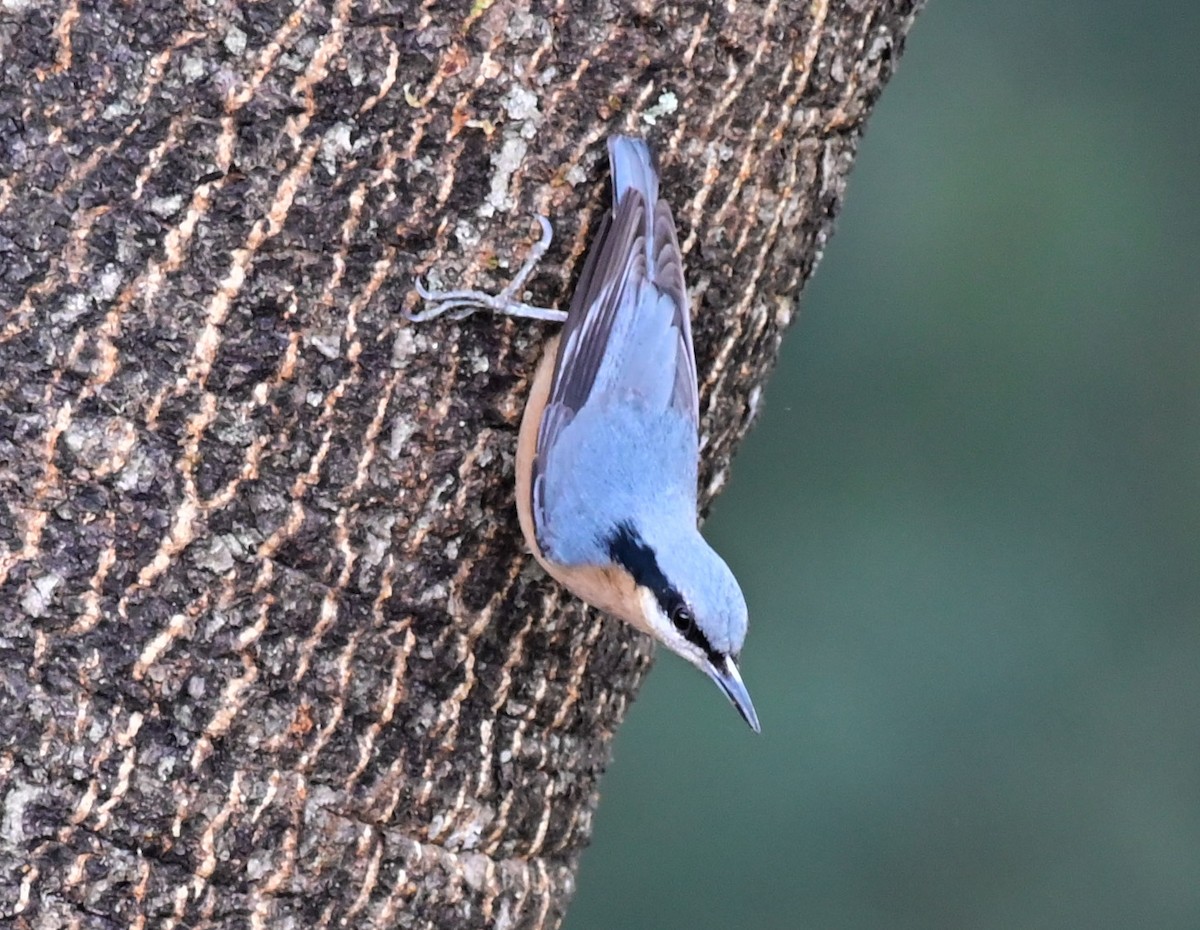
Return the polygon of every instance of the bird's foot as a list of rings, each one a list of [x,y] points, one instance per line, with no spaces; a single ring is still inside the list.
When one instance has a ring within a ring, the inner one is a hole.
[[[419,278],[415,280],[415,288],[426,305],[425,309],[411,313],[405,312],[406,318],[412,322],[423,322],[449,313],[452,319],[463,319],[481,308],[501,314],[555,322],[563,322],[567,315],[565,311],[534,306],[516,299],[524,284],[551,244],[553,236],[552,226],[545,216],[537,216],[542,234],[513,279],[500,293],[493,295],[479,290],[429,290]]]

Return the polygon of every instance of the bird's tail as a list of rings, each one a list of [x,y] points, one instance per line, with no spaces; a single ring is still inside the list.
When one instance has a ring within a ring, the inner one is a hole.
[[[615,204],[619,203],[630,189],[638,190],[642,194],[644,201],[651,209],[657,203],[659,184],[657,171],[649,147],[642,138],[616,135],[607,139]]]

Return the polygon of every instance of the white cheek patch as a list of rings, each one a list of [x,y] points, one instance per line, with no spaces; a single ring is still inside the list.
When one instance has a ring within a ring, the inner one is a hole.
[[[701,650],[684,638],[675,628],[668,617],[663,613],[653,592],[644,586],[638,586],[637,591],[645,631],[661,642],[674,652],[701,670],[705,669],[705,658]]]
[[[647,631],[656,638],[675,648],[671,634],[673,630],[669,622],[659,607],[655,596],[649,588],[638,585],[637,590],[642,618]]]

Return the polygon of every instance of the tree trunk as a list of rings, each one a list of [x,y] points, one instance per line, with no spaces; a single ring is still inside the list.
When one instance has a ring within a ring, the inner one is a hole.
[[[455,2],[59,3],[5,0],[0,18],[0,925],[19,927],[554,927],[562,919],[613,735],[651,659],[648,640],[571,599],[533,564],[520,539],[513,503],[513,455],[522,402],[549,326],[486,317],[408,325],[413,275],[430,272],[435,283],[502,286],[537,234],[534,213],[551,217],[558,237],[531,286],[534,302],[565,305],[580,258],[608,201],[603,139],[613,130],[646,134],[658,152],[689,270],[702,394],[704,500],[717,491],[835,215],[863,122],[898,57],[916,2],[748,0],[725,3]]]

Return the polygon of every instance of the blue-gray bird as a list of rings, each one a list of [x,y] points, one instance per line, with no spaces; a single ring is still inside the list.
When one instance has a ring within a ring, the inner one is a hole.
[[[496,296],[474,291],[418,291],[431,307],[409,319],[426,320],[452,309],[458,318],[481,308],[512,315],[564,321],[563,331],[549,342],[535,377],[521,424],[516,461],[516,496],[520,525],[531,551],[548,573],[582,599],[646,632],[710,676],[757,733],[759,721],[736,664],[747,631],[747,609],[741,589],[728,566],[701,536],[697,526],[699,415],[696,368],[682,260],[670,207],[659,196],[659,181],[648,146],[642,139],[616,135],[608,140],[614,202],[589,250],[568,314],[517,301],[516,294],[549,244],[552,230],[542,217],[543,237],[511,284]]]

